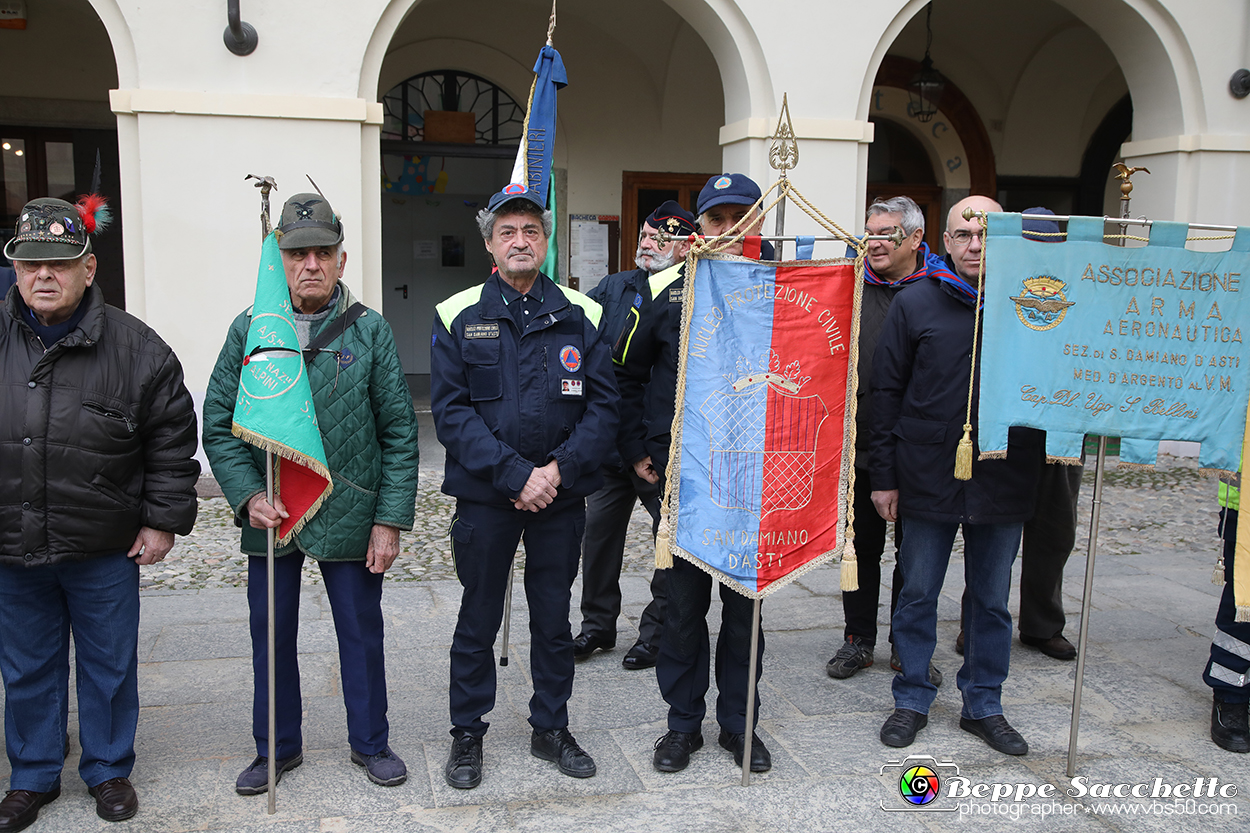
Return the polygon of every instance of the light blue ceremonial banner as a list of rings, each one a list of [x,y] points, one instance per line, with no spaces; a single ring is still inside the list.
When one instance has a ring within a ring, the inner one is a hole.
[[[536,77],[525,126],[510,182],[524,184],[528,190],[538,194],[542,203],[546,206],[556,132],[557,92],[567,85],[567,74],[560,55],[553,46],[545,45],[534,66]]]
[[[1250,359],[1243,342],[1250,334],[1250,228],[1238,228],[1230,251],[1199,252],[1186,249],[1187,224],[1155,221],[1147,247],[1124,248],[1103,243],[1103,218],[1073,217],[1068,224],[1066,242],[1044,242],[1022,238],[1022,214],[989,214],[978,427],[978,442],[983,456],[1006,453],[1008,426],[1028,426],[1046,430],[1048,458],[1077,459],[1086,433],[1123,437],[1121,460],[1154,465],[1160,439],[1201,442],[1200,463],[1204,468],[1238,470],[1250,384]]]

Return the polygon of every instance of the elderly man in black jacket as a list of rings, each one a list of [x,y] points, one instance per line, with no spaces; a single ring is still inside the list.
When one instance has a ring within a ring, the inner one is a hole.
[[[945,237],[948,267],[896,298],[885,320],[873,364],[873,404],[875,416],[869,449],[873,504],[888,522],[901,518],[903,533],[899,559],[905,579],[893,620],[893,632],[903,671],[892,682],[896,709],[880,730],[881,742],[893,747],[908,747],[925,724],[937,690],[927,673],[936,643],[937,602],[946,574],[954,538],[962,525],[965,544],[966,634],[964,662],[956,677],[964,702],[959,725],[997,750],[1012,755],[1027,754],[1027,743],[1002,715],[1001,688],[1009,669],[1012,624],[1008,604],[1012,565],[1020,542],[1023,522],[1031,516],[1042,455],[1039,431],[1011,428],[1007,459],[979,461],[974,433],[972,479],[954,478],[956,450],[966,420],[983,230],[977,218],[963,219],[963,210],[1002,211],[997,202],[985,197],[968,197],[950,209]],[[972,397],[975,406],[978,386],[973,378]]]
[[[195,412],[176,356],[153,330],[131,315],[107,305],[94,281],[96,263],[88,233],[97,228],[101,217],[93,210],[46,197],[25,205],[4,254],[15,262],[18,284],[8,292],[0,322],[0,611],[0,664],[6,695],[6,747],[11,766],[10,791],[0,804],[0,831],[22,830],[36,819],[40,807],[59,797],[67,728],[70,633],[74,635],[79,735],[82,752],[79,769],[102,819],[116,821],[134,816],[139,804],[128,778],[135,761],[134,742],[138,716],[137,667],[139,565],[162,561],[178,535],[190,532],[196,516]]]

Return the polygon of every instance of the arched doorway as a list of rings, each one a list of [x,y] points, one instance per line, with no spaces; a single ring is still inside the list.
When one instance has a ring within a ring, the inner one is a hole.
[[[32,198],[51,196],[72,201],[95,186],[110,200],[115,220],[109,230],[92,240],[98,263],[97,282],[109,304],[126,307],[122,236],[123,214],[116,121],[109,107],[109,90],[118,86],[117,65],[108,33],[89,0],[68,0],[58,5],[26,3],[26,29],[5,32],[4,48],[0,50],[0,194],[0,247],[11,238],[19,210]],[[57,70],[30,72],[55,53]]]
[[[440,69],[417,74],[395,85],[382,98],[385,119],[381,130],[383,259],[383,286],[387,317],[392,325],[404,370],[418,384],[429,372],[429,350],[433,306],[443,299],[482,280],[491,267],[476,226],[476,213],[510,175],[526,111],[506,90],[479,75],[451,69]]]

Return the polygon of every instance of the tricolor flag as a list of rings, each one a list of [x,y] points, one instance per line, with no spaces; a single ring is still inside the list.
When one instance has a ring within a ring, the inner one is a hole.
[[[852,350],[852,316],[856,286],[854,263],[847,259],[774,265],[731,256],[697,259],[687,273],[676,413],[668,501],[671,553],[695,563],[746,596],[760,599],[801,573],[840,554],[845,542],[845,483],[854,455],[843,455],[855,419],[847,409],[848,371]]]
[[[232,427],[234,436],[275,454],[275,494],[281,498],[289,515],[277,529],[278,542],[283,545],[312,517],[333,488],[295,326],[291,301],[276,237],[272,232],[264,241],[256,291],[245,348]]]

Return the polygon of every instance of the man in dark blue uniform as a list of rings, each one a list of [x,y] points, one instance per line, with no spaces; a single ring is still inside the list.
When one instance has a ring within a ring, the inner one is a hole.
[[[453,743],[444,774],[449,786],[462,789],[477,787],[482,777],[482,738],[489,725],[481,718],[494,708],[496,685],[493,645],[500,625],[512,559],[522,537],[526,544],[525,587],[530,612],[531,668],[535,691],[530,701],[531,754],[556,763],[564,774],[585,779],[596,774],[595,764],[568,732],[567,704],[574,675],[573,642],[568,618],[571,586],[576,576],[585,517],[584,497],[601,486],[598,468],[616,436],[618,399],[609,348],[599,340],[600,305],[581,294],[558,285],[540,272],[554,221],[535,194],[514,183],[495,195],[478,217],[480,231],[498,269],[484,283],[453,296],[436,306],[431,353],[431,399],[437,437],[447,451],[443,491],[458,500],[450,532],[457,575],[464,589],[450,656],[450,707]]]
[[[684,272],[684,262],[653,276],[649,281],[650,301],[643,304],[642,321],[617,372],[621,393],[620,454],[640,477],[664,485],[675,406]],[[661,772],[677,772],[687,767],[691,754],[703,746],[701,726],[706,710],[704,698],[708,688],[711,657],[707,621],[713,581],[710,575],[682,558],[675,558],[667,583],[668,599],[664,631],[657,660],[657,683],[669,707],[668,732],[656,742],[652,765]],[[741,765],[745,747],[747,686],[753,602],[728,587],[721,586],[722,620],[716,655],[717,719],[721,729],[718,741]],[[710,178],[698,197],[699,225],[708,239],[726,232],[752,212],[762,193],[757,184],[743,174],[724,174]],[[770,752],[753,734],[750,769],[761,773],[771,768]],[[748,222],[747,234],[758,235],[762,216]],[[721,253],[739,256],[744,251],[741,240]],[[761,632],[758,649],[757,679],[761,673],[764,639]],[[764,259],[773,259],[773,248],[765,241],[760,252]],[[643,390],[649,378],[651,389],[644,402]]]
[[[655,480],[644,480],[614,452],[602,468],[604,486],[587,499],[587,520],[583,546],[582,632],[574,639],[574,657],[585,658],[597,649],[608,650],[615,646],[617,620],[621,610],[620,574],[623,561],[624,541],[635,501],[640,500],[653,518],[653,536],[659,521],[659,486]],[[603,306],[603,320],[600,329],[613,352],[613,361],[619,366],[639,326],[642,305],[649,297],[648,278],[684,260],[690,246],[687,236],[695,231],[695,216],[670,199],[655,209],[642,224],[635,258],[639,268],[606,276],[588,294]],[[621,662],[625,670],[637,670],[655,666],[665,613],[667,571],[655,570],[651,584],[652,600],[639,618],[639,637]],[[662,232],[675,237],[662,244],[656,237]]]

